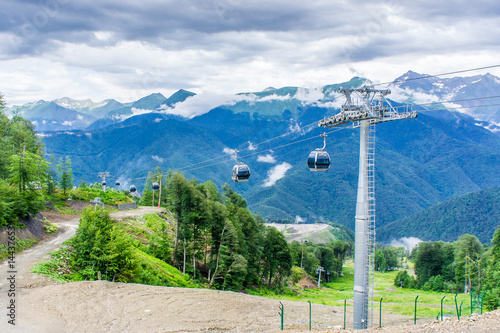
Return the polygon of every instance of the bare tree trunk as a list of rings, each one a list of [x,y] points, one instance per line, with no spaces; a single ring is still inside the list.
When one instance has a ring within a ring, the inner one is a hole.
[[[193,242],[193,279],[197,278],[196,277],[196,268],[195,253],[196,255],[195,246],[195,242]]]
[[[177,224],[176,228],[175,237],[174,249],[173,258],[173,263],[175,267],[179,268],[177,256],[178,250],[178,242],[179,226],[180,224],[178,219],[176,219],[176,224]]]
[[[209,287],[210,289],[212,285],[217,274],[218,268],[219,268],[219,264],[221,249],[223,242],[223,238],[226,227],[227,226],[224,226],[221,236],[221,243],[220,241],[217,257],[216,262],[216,266],[213,274],[210,280],[210,278],[209,277],[210,283],[209,282]]]
[[[186,241],[184,237],[184,248],[183,263],[183,274],[185,274],[186,264]]]

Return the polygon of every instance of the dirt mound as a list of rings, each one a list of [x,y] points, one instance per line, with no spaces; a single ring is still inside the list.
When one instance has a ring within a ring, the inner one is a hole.
[[[301,280],[296,284],[303,289],[316,289],[317,287],[317,283],[310,277],[306,274],[303,274]]]

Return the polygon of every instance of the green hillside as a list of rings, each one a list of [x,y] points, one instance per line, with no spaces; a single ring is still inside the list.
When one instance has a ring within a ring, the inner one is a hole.
[[[492,188],[465,194],[455,198],[442,202],[422,211],[407,217],[398,220],[383,226],[377,230],[377,240],[386,241],[403,237],[417,237],[426,241],[435,241],[440,240],[449,242],[454,241],[462,234],[471,234],[477,236],[482,243],[488,244],[492,238],[494,231],[500,224],[500,187]]]

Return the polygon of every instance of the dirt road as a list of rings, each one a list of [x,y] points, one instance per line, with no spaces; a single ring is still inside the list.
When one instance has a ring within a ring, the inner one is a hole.
[[[331,226],[327,224],[318,223],[310,224],[287,224],[271,223],[267,223],[266,226],[272,226],[279,230],[279,231],[283,232],[288,242],[295,240],[301,242],[305,240],[316,242],[321,240],[323,241],[327,241],[330,239],[334,239],[333,235],[327,233],[328,236],[325,237],[324,233],[328,231]]]
[[[32,247],[16,254],[13,263],[9,264],[9,260],[5,260],[0,266],[0,332],[9,332],[13,325],[8,325],[7,315],[13,310],[7,307],[14,305],[16,317],[21,316],[20,310],[19,297],[24,288],[35,287],[52,283],[44,278],[30,273],[30,268],[38,259],[60,247],[62,243],[74,236],[79,222],[79,217],[65,216],[48,213],[48,219],[59,226],[59,230],[56,235],[51,236]],[[154,212],[161,211],[161,209],[154,207],[142,207],[136,210],[124,211],[110,213],[113,217],[118,218],[136,215],[142,215]],[[20,322],[16,319],[16,326]]]

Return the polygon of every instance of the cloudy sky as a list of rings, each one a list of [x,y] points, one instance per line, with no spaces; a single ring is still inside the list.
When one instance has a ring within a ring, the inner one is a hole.
[[[10,106],[40,99],[50,100],[66,96],[78,99],[92,98],[95,102],[107,98],[114,98],[122,102],[133,101],[150,93],[159,92],[167,96],[182,88],[198,93],[233,94],[238,92],[259,91],[269,86],[279,87],[288,86],[315,87],[347,80],[356,75],[366,77],[375,82],[388,82],[410,70],[430,74],[500,64],[500,32],[499,23],[500,1],[441,1],[419,0],[415,1],[271,0],[134,0],[3,0],[0,10],[0,91]],[[500,75],[500,69],[490,69],[491,74]]]

